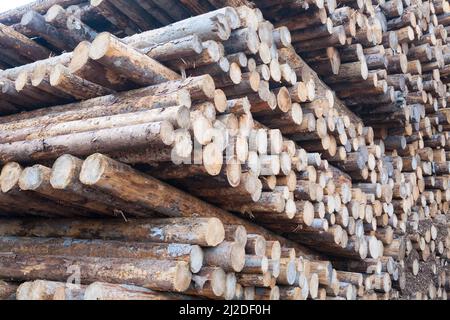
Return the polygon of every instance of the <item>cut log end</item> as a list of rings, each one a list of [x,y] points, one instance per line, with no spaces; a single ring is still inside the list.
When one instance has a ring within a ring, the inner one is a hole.
[[[44,167],[40,165],[34,165],[36,166],[26,168],[23,170],[21,175],[19,179],[19,187],[23,190],[34,190],[40,186],[43,182],[44,178],[44,173],[43,169]]]
[[[105,56],[110,47],[110,43],[111,41],[113,36],[108,32],[103,32],[98,35],[92,43],[90,48],[89,57],[94,60],[98,60]]]
[[[221,221],[217,218],[210,218],[208,221],[206,236],[205,236],[207,244],[212,247],[219,245],[225,238],[225,230],[223,225]]]
[[[182,292],[187,290],[191,282],[192,275],[186,262],[179,262],[176,267],[176,272],[173,287],[174,285],[174,290],[179,291],[177,292]]]
[[[62,65],[56,65],[52,70],[50,74],[50,84],[53,86],[57,86],[63,81],[64,77],[64,75],[67,69]]]
[[[239,160],[238,160],[236,156],[232,156],[231,158],[227,160],[226,173],[228,182],[232,187],[236,187],[240,184],[241,172],[241,164]]]
[[[211,143],[204,147],[203,152],[203,160],[205,168],[208,173],[213,176],[217,176],[221,171],[223,163],[223,154],[221,149],[218,145],[214,143]]]
[[[196,245],[193,245],[190,254],[190,269],[192,273],[198,273],[201,269],[203,265],[203,257],[204,259],[203,251],[200,246]]]
[[[80,175],[80,180],[83,184],[90,185],[95,185],[99,181],[103,174],[105,170],[107,165],[107,161],[105,156],[101,154],[97,153],[90,156],[84,161],[82,167]]]
[[[50,179],[50,182],[53,188],[58,189],[65,189],[73,180],[77,173],[77,170],[80,166],[82,160],[79,159],[71,155],[63,155],[57,159],[53,165],[52,170],[52,175]]]
[[[79,43],[77,47],[74,49],[72,58],[70,63],[68,67],[71,72],[76,72],[83,68],[89,60],[89,53],[91,45],[91,43],[87,41],[84,41]]]
[[[14,162],[10,162],[5,165],[2,169],[0,176],[1,192],[6,193],[16,186],[19,180],[22,173],[22,168],[19,163]]]

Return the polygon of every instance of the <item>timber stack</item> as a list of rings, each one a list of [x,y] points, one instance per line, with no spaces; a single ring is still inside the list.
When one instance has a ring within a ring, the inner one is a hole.
[[[447,43],[450,8],[447,1],[318,1],[216,1],[102,0],[80,1],[46,0],[0,15],[0,45],[6,49],[0,60],[0,152],[0,299],[147,299],[318,299],[325,300],[382,299],[446,299],[450,287],[450,218],[450,114],[447,109],[450,54]]]

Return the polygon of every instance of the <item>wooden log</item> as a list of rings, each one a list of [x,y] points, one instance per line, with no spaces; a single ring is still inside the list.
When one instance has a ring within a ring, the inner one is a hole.
[[[2,145],[4,156],[1,160],[5,162],[13,160],[20,161],[33,161],[39,158],[44,159],[49,159],[58,157],[65,153],[70,153],[81,156],[90,154],[95,150],[101,150],[109,152],[121,149],[124,145],[128,145],[132,139],[136,145],[144,146],[153,143],[161,145],[169,145],[173,143],[173,126],[168,122],[155,122],[148,125],[133,125],[125,127],[107,129],[103,129],[96,131],[91,131],[52,137],[43,140],[39,139],[20,142],[15,142],[8,145]],[[96,141],[94,145],[85,144],[88,141]],[[141,132],[140,139],[138,133]]]
[[[174,293],[153,291],[153,290],[132,285],[106,283],[97,281],[86,287],[83,299],[86,300],[105,300],[109,301],[118,300],[187,300],[194,299],[187,296]]]
[[[213,266],[218,266],[222,268],[227,271],[240,272],[244,268],[245,262],[245,250],[240,244],[232,242],[226,242],[226,241],[213,248],[209,248],[204,250],[204,254],[205,264]]]
[[[0,247],[3,252],[12,252],[25,255],[52,255],[69,256],[125,258],[138,259],[150,259],[171,260],[186,261],[189,265],[192,272],[195,273],[199,271],[203,264],[203,253],[200,247],[196,245],[152,243],[129,242],[94,240],[43,238],[9,237],[3,237],[0,241]]]
[[[177,73],[167,68],[151,58],[128,46],[110,34],[105,32],[98,35],[91,45],[89,56],[95,61],[125,76],[135,82],[144,85],[159,83],[171,80],[179,79],[180,77]]]
[[[20,22],[22,27],[26,29],[29,33],[43,38],[54,47],[58,50],[63,51],[67,50],[69,51],[75,48],[77,44],[75,40],[67,36],[67,33],[51,25],[46,22],[44,17],[38,13],[34,11],[29,11],[25,14],[24,14]]]
[[[50,56],[50,51],[44,47],[36,43],[25,36],[16,31],[12,28],[6,25],[0,24],[0,42],[2,46],[12,48],[16,50],[20,50],[20,55],[25,57],[30,61],[35,61],[45,59]]]
[[[62,65],[56,65],[52,70],[49,76],[50,85],[67,94],[79,100],[83,100],[105,95],[112,94],[114,91],[111,90],[77,76],[71,73],[68,68]]]
[[[187,289],[191,280],[191,275],[187,262],[174,261],[154,260],[148,259],[144,260],[101,258],[94,258],[56,257],[44,256],[40,257],[21,255],[10,255],[8,256],[3,256],[0,262],[2,276],[18,280],[30,280],[44,278],[55,281],[64,281],[69,275],[70,266],[77,265],[80,267],[81,283],[87,283],[97,281],[102,281],[114,283],[126,283],[141,286],[152,289],[170,291],[176,291],[181,292]]]
[[[227,40],[231,33],[230,23],[226,16],[222,13],[225,10],[236,13],[235,9],[228,7],[214,11],[213,11],[174,23],[165,27],[148,31],[129,37],[127,41],[129,43],[141,42],[142,40],[147,41],[150,43],[159,43],[181,38],[190,34],[197,34],[202,41],[210,40],[221,41]]]
[[[9,224],[9,227],[2,230],[1,234],[5,236],[31,236],[34,234],[38,234],[43,237],[68,237],[82,239],[87,239],[98,238],[111,240],[132,241],[175,243],[198,245],[205,247],[215,246],[222,242],[224,238],[223,226],[219,220],[215,218],[202,218],[194,219],[176,218],[171,219],[131,220],[126,221],[120,220],[46,220],[45,224],[37,220],[5,220],[5,226]]]

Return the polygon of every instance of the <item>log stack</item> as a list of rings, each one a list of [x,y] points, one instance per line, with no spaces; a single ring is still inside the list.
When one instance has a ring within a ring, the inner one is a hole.
[[[447,299],[450,249],[448,210],[450,169],[447,154],[447,88],[445,78],[448,2],[440,1],[414,3],[398,1],[374,2],[293,1],[256,1],[248,6],[238,0],[227,7],[212,1],[202,6],[193,1],[167,2],[199,15],[187,18],[174,8],[172,20],[156,23],[162,8],[158,1],[135,1],[128,8],[120,1],[94,1],[77,9],[60,4],[24,13],[19,28],[13,14],[0,20],[16,33],[41,21],[48,26],[45,49],[56,53],[73,50],[45,59],[32,54],[27,64],[1,71],[0,161],[3,165],[0,178],[0,279],[1,297],[9,298],[16,289],[16,299],[335,299]],[[86,21],[97,15],[111,22],[130,16],[126,28],[118,23],[89,25]],[[147,6],[154,20],[136,14],[137,6]],[[79,28],[69,33],[66,28],[76,17]],[[81,278],[70,285],[76,268],[81,269]]]

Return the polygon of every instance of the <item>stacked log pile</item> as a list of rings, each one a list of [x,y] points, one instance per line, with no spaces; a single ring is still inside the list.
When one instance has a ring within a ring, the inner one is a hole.
[[[443,295],[441,274],[448,252],[443,241],[448,235],[445,216],[448,211],[448,181],[449,167],[445,153],[447,142],[447,89],[445,75],[447,31],[445,23],[449,10],[448,1],[401,1],[371,2],[355,1],[336,7],[328,2],[312,2],[302,7],[289,4],[272,7],[269,3],[261,2],[262,9],[268,18],[273,18],[275,26],[286,25],[291,29],[294,48],[310,64],[351,110],[360,116],[366,125],[372,126],[376,145],[383,149],[382,162],[378,162],[376,167],[387,169],[387,175],[380,172],[375,177],[371,175],[363,180],[381,183],[383,188],[386,183],[393,187],[393,199],[396,221],[378,221],[379,226],[390,224],[395,230],[396,237],[405,243],[406,253],[394,257],[406,274],[401,277],[401,288],[405,295],[434,298]],[[417,277],[418,273],[428,276]],[[298,19],[299,15],[306,19]]]
[[[17,289],[17,299],[185,299],[189,297],[217,299],[354,299],[447,298],[450,243],[447,218],[449,169],[446,152],[446,84],[437,77],[445,62],[446,28],[431,21],[444,21],[448,4],[409,4],[405,12],[402,2],[383,3],[374,8],[372,3],[347,3],[337,9],[332,1],[304,3],[255,1],[257,8],[239,6],[213,10],[214,3],[195,10],[203,14],[156,29],[118,38],[111,33],[82,28],[82,38],[69,37],[75,45],[57,49],[75,51],[1,72],[1,111],[11,115],[0,118],[1,203],[0,242],[0,276],[6,297],[18,282],[26,281]],[[81,286],[66,285],[69,265],[82,267]],[[216,226],[214,244],[204,242],[206,219]],[[58,24],[66,9],[51,6],[45,16]],[[422,11],[411,38],[406,27]],[[426,63],[418,52],[424,47],[433,52]],[[133,265],[136,271],[120,272]],[[129,9],[116,8],[129,16]]]
[[[71,51],[83,40],[92,41],[97,33],[107,31],[120,37],[129,36],[148,30],[159,28],[195,15],[215,10],[215,5],[224,6],[228,4],[218,2],[213,4],[205,3],[201,5],[189,1],[133,0],[125,2],[118,0],[40,0],[35,2],[4,13],[0,13],[0,45],[4,54],[0,58],[0,69],[4,69],[43,59],[53,54],[58,54],[64,51]]]

